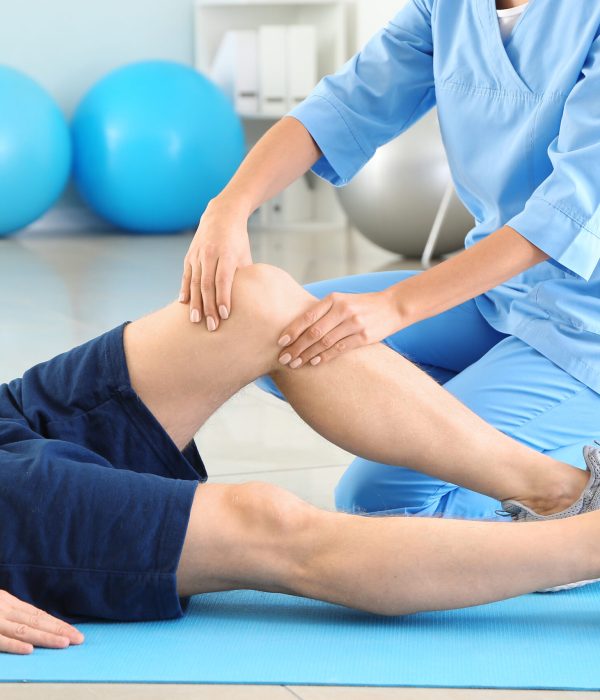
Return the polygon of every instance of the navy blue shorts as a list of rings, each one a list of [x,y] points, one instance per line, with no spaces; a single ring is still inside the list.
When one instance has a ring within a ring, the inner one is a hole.
[[[181,452],[131,387],[125,358],[122,326],[28,371],[22,378],[0,386],[0,588],[53,614],[74,622],[82,617],[132,621],[180,617],[186,602],[177,596],[176,572],[187,528],[192,502],[198,483],[206,480],[205,469],[194,442]]]

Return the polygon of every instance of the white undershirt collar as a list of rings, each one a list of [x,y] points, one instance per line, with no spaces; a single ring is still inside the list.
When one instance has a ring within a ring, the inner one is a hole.
[[[526,4],[519,5],[515,7],[504,9],[498,9],[497,11],[498,17],[502,18],[506,18],[520,15],[524,12],[528,5],[528,3],[524,3]]]
[[[499,10],[497,12],[500,30],[503,42],[506,44],[521,16],[527,8],[528,4],[526,3],[515,7]]]

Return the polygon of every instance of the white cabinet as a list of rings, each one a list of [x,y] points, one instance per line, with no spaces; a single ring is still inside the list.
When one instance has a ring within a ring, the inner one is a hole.
[[[197,0],[194,15],[195,66],[200,71],[208,75],[224,33],[230,30],[258,29],[265,25],[313,25],[316,31],[317,73],[319,78],[336,71],[354,52],[355,39],[353,30],[354,4],[351,0],[216,0]],[[264,205],[251,221],[252,227],[279,228],[321,228],[345,226],[347,220],[330,185],[309,174],[285,193]],[[248,145],[252,146],[276,120],[284,116],[287,110],[274,114],[264,114],[259,111],[254,114],[241,114]],[[273,56],[272,61],[284,60],[285,56]]]
[[[342,0],[304,0],[300,2],[292,0],[198,0],[195,7],[195,65],[198,70],[205,73],[209,72],[218,47],[225,32],[232,29],[256,29],[264,25],[311,25],[315,27],[317,36],[317,72],[319,78],[338,69],[348,57],[348,13],[349,3]]]

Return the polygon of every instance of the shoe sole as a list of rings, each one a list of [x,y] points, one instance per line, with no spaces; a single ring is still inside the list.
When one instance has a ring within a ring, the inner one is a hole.
[[[551,593],[574,589],[586,586],[600,581],[600,579],[594,579],[592,580],[587,580],[559,586],[545,589],[541,589],[535,592],[537,593]]]

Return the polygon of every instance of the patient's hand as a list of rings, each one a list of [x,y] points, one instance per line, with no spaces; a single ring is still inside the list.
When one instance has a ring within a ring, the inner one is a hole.
[[[57,648],[65,648],[73,644],[81,644],[84,640],[83,635],[74,627],[42,611],[27,603],[21,601],[5,591],[0,590],[0,652],[19,654],[29,654],[33,652],[34,647]]]

